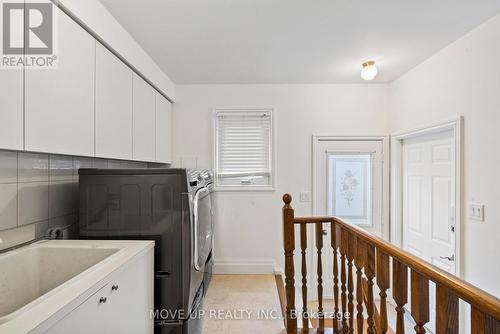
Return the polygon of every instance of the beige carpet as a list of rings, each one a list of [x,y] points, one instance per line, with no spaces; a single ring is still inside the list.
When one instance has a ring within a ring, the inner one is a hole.
[[[285,333],[275,280],[274,275],[214,275],[204,301],[203,310],[205,312],[203,324],[203,334],[228,333],[244,334],[249,333],[278,334]]]

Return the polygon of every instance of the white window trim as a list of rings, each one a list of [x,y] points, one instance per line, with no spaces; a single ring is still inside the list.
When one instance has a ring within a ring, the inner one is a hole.
[[[275,191],[276,173],[275,126],[275,108],[221,108],[217,107],[212,109],[212,161],[214,173],[214,187],[215,191],[226,192],[270,192]],[[270,177],[271,181],[271,185],[219,185],[219,179],[217,175],[218,165],[217,131],[217,112],[254,112],[256,113],[269,112],[271,116],[271,173]]]

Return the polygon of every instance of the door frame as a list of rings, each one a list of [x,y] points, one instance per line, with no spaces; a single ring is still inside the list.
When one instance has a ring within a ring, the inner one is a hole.
[[[390,151],[390,136],[384,135],[363,135],[351,136],[347,135],[343,136],[328,134],[313,134],[312,139],[312,210],[313,216],[318,216],[317,191],[317,163],[316,159],[318,142],[321,140],[344,141],[381,141],[383,150],[382,155],[382,205],[382,215],[381,219],[382,227],[382,236],[384,240],[389,240],[390,234]]]
[[[391,140],[390,146],[391,152],[391,199],[390,218],[391,224],[390,237],[390,241],[397,246],[402,248],[403,232],[403,167],[403,140],[448,130],[453,130],[455,147],[455,169],[454,173],[455,181],[455,208],[454,212],[455,222],[455,275],[462,277],[461,253],[463,214],[463,198],[462,194],[463,174],[463,115],[459,117],[410,130],[398,132],[390,136]]]

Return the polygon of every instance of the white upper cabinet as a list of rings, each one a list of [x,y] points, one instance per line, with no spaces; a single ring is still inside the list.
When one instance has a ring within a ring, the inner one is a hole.
[[[0,68],[0,149],[22,150],[24,145],[23,140],[23,67],[14,69]],[[10,25],[18,31],[23,31],[23,21],[21,17],[17,20],[12,20]]]
[[[69,16],[55,6],[58,27],[55,31],[55,46],[54,53],[57,58],[57,65],[52,68],[0,69],[0,149],[39,152],[153,162],[171,163],[172,112],[171,103],[90,34]],[[23,27],[20,21],[20,32]]]
[[[54,8],[58,16],[58,27],[56,37],[58,41],[58,47],[55,51],[58,58],[58,67],[51,69],[26,69],[25,78],[25,150],[88,156],[94,156],[94,93],[95,39],[58,8]],[[16,127],[16,133],[22,133],[22,130]],[[22,88],[17,89],[22,95]]]
[[[133,78],[133,159],[143,161],[155,161],[156,151],[156,130],[155,126],[156,122],[155,105],[155,90],[139,76],[134,73]]]
[[[23,150],[23,69],[0,69],[0,148],[2,149]]]
[[[171,163],[172,159],[172,107],[170,102],[165,98],[158,93],[156,93],[156,161],[163,163]]]
[[[97,157],[131,160],[133,147],[132,136],[133,129],[132,124],[132,86],[132,70],[116,57],[112,53],[99,43],[96,43],[96,85],[95,92],[96,96],[95,105],[95,153]]]

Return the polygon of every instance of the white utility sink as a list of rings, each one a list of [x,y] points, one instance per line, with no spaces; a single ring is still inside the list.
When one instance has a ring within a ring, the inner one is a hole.
[[[28,334],[69,333],[74,329],[68,330],[78,321],[80,330],[93,328],[79,333],[100,333],[102,328],[120,328],[119,333],[153,333],[153,321],[143,315],[153,309],[154,241],[114,240],[44,240],[0,254],[0,334]],[[118,325],[114,318],[115,314],[125,315],[127,321],[120,321]],[[104,297],[110,300],[103,306],[99,301]],[[114,284],[121,287],[116,291],[111,289]],[[90,324],[87,320],[88,316],[94,320]],[[142,291],[138,295],[133,291]]]
[[[7,322],[17,313],[23,309],[31,307],[42,300],[50,292],[88,269],[119,251],[121,248],[85,247],[55,247],[41,242],[0,255],[0,324]]]

